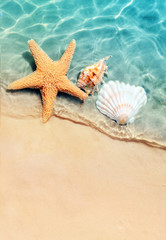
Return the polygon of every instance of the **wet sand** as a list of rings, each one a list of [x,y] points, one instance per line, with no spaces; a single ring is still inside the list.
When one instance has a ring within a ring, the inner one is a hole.
[[[140,143],[125,142],[114,140],[90,128],[64,120],[52,117],[47,124],[42,124],[41,119],[17,119],[1,116],[1,158],[0,191],[0,239],[5,240],[70,240],[106,240],[110,239],[117,240],[166,240],[166,151],[146,146]]]

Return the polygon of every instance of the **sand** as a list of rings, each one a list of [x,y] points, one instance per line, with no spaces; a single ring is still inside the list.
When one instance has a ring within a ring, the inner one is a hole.
[[[41,119],[17,119],[1,116],[1,147],[0,202],[0,240],[7,240],[109,240],[166,240],[166,151],[155,148],[149,147],[140,143],[136,143],[113,140],[91,128],[53,117],[46,124],[42,124]]]

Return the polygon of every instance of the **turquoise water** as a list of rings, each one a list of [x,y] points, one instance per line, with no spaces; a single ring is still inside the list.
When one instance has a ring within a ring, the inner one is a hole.
[[[107,61],[108,69],[108,77],[105,77],[105,81],[113,80],[117,80],[144,87],[147,94],[148,100],[147,104],[140,112],[134,123],[122,128],[100,113],[96,108],[95,103],[97,95],[91,97],[81,106],[80,101],[65,94],[58,94],[54,108],[54,115],[58,116],[89,125],[113,137],[125,139],[140,140],[166,145],[166,13],[166,0],[160,0],[73,0],[69,1],[59,0],[0,0],[0,28],[1,50],[1,68],[2,110],[4,113],[13,117],[41,117],[42,106],[39,92],[35,90],[24,90],[11,93],[6,91],[7,85],[11,82],[27,75],[35,69],[35,65],[32,57],[29,51],[27,43],[28,39],[34,39],[53,60],[59,59],[70,41],[75,38],[77,45],[68,74],[70,80],[76,83],[78,74],[81,69],[91,64],[108,55],[114,56]]]

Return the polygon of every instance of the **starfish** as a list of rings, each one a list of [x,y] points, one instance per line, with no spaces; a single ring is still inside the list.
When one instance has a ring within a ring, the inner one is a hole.
[[[43,122],[47,122],[51,115],[53,109],[54,101],[57,95],[58,91],[67,93],[77,97],[84,101],[88,96],[85,92],[82,91],[77,87],[68,79],[66,75],[68,71],[70,64],[75,48],[76,43],[74,39],[69,43],[68,47],[62,56],[59,61],[54,61],[38,46],[34,40],[30,40],[28,43],[31,52],[35,60],[37,67],[36,71],[29,75],[19,80],[15,81],[8,86],[8,90],[16,90],[26,88],[39,88],[41,93],[43,105],[43,113],[42,118]]]

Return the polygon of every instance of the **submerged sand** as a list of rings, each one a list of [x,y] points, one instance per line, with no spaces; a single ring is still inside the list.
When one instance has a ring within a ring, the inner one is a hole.
[[[24,120],[1,116],[1,158],[0,191],[0,239],[5,240],[70,240],[102,240],[125,240],[166,240],[166,152],[160,149],[149,147],[140,143],[127,142],[114,140],[90,128],[64,120],[52,117],[47,124],[42,124],[40,119],[31,118]]]

